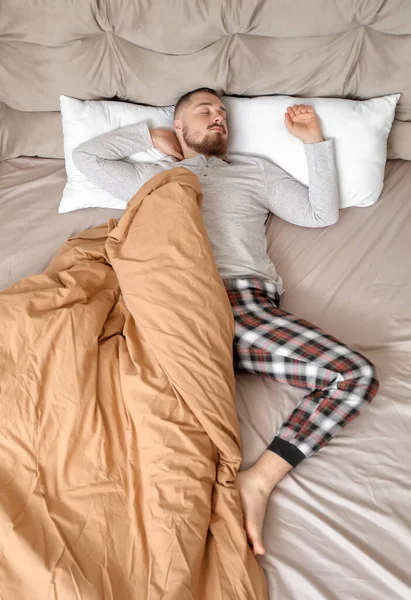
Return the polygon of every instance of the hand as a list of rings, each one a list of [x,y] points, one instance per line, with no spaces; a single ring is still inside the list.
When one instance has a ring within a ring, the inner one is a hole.
[[[300,105],[288,106],[285,115],[285,124],[289,132],[305,143],[314,143],[324,141],[319,120],[313,108],[309,105],[298,104]]]
[[[179,160],[183,160],[184,158],[183,152],[179,142],[176,135],[174,131],[162,128],[157,128],[155,129],[151,129],[150,132],[153,143],[155,147],[169,156],[173,156]]]

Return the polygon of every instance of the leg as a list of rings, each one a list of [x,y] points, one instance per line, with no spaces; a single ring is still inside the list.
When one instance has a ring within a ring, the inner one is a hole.
[[[378,389],[375,368],[366,358],[350,349],[331,336],[327,335],[309,323],[293,316],[273,306],[269,315],[258,315],[256,319],[260,322],[252,332],[254,336],[252,343],[248,343],[248,331],[241,322],[236,325],[236,360],[239,367],[251,372],[262,374],[293,386],[309,390],[308,394],[302,399],[282,426],[268,448],[282,457],[293,467],[328,443],[342,427],[359,415],[362,408],[372,400]]]
[[[236,331],[234,347],[235,366],[240,369],[272,377],[278,381],[310,390],[308,394],[300,401],[288,419],[284,422],[268,449],[252,468],[239,474],[239,482],[243,503],[247,504],[250,517],[249,528],[255,541],[255,546],[259,549],[260,541],[262,504],[267,501],[269,493],[287,471],[328,443],[340,428],[356,417],[364,406],[372,400],[378,388],[374,367],[367,359],[307,322],[279,309],[264,282],[250,283],[249,287],[244,287],[244,280],[230,280],[226,286],[236,321]]]

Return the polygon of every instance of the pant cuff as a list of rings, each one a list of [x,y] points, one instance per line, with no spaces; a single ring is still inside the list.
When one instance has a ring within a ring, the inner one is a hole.
[[[296,467],[306,456],[294,445],[288,442],[277,436],[276,436],[268,447],[268,449],[279,455],[293,467]]]

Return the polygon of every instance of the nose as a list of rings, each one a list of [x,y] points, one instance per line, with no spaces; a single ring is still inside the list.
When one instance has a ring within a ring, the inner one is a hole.
[[[212,124],[208,127],[213,127],[218,126],[222,129],[223,133],[226,133],[226,128],[224,123],[224,119],[220,114],[212,119]]]

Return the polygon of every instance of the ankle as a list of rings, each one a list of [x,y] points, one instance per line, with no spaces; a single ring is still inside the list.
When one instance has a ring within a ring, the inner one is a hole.
[[[270,493],[283,477],[287,473],[292,469],[292,466],[280,456],[270,450],[263,451],[263,453],[254,465],[250,469],[256,479],[257,484],[261,489],[267,493]]]

